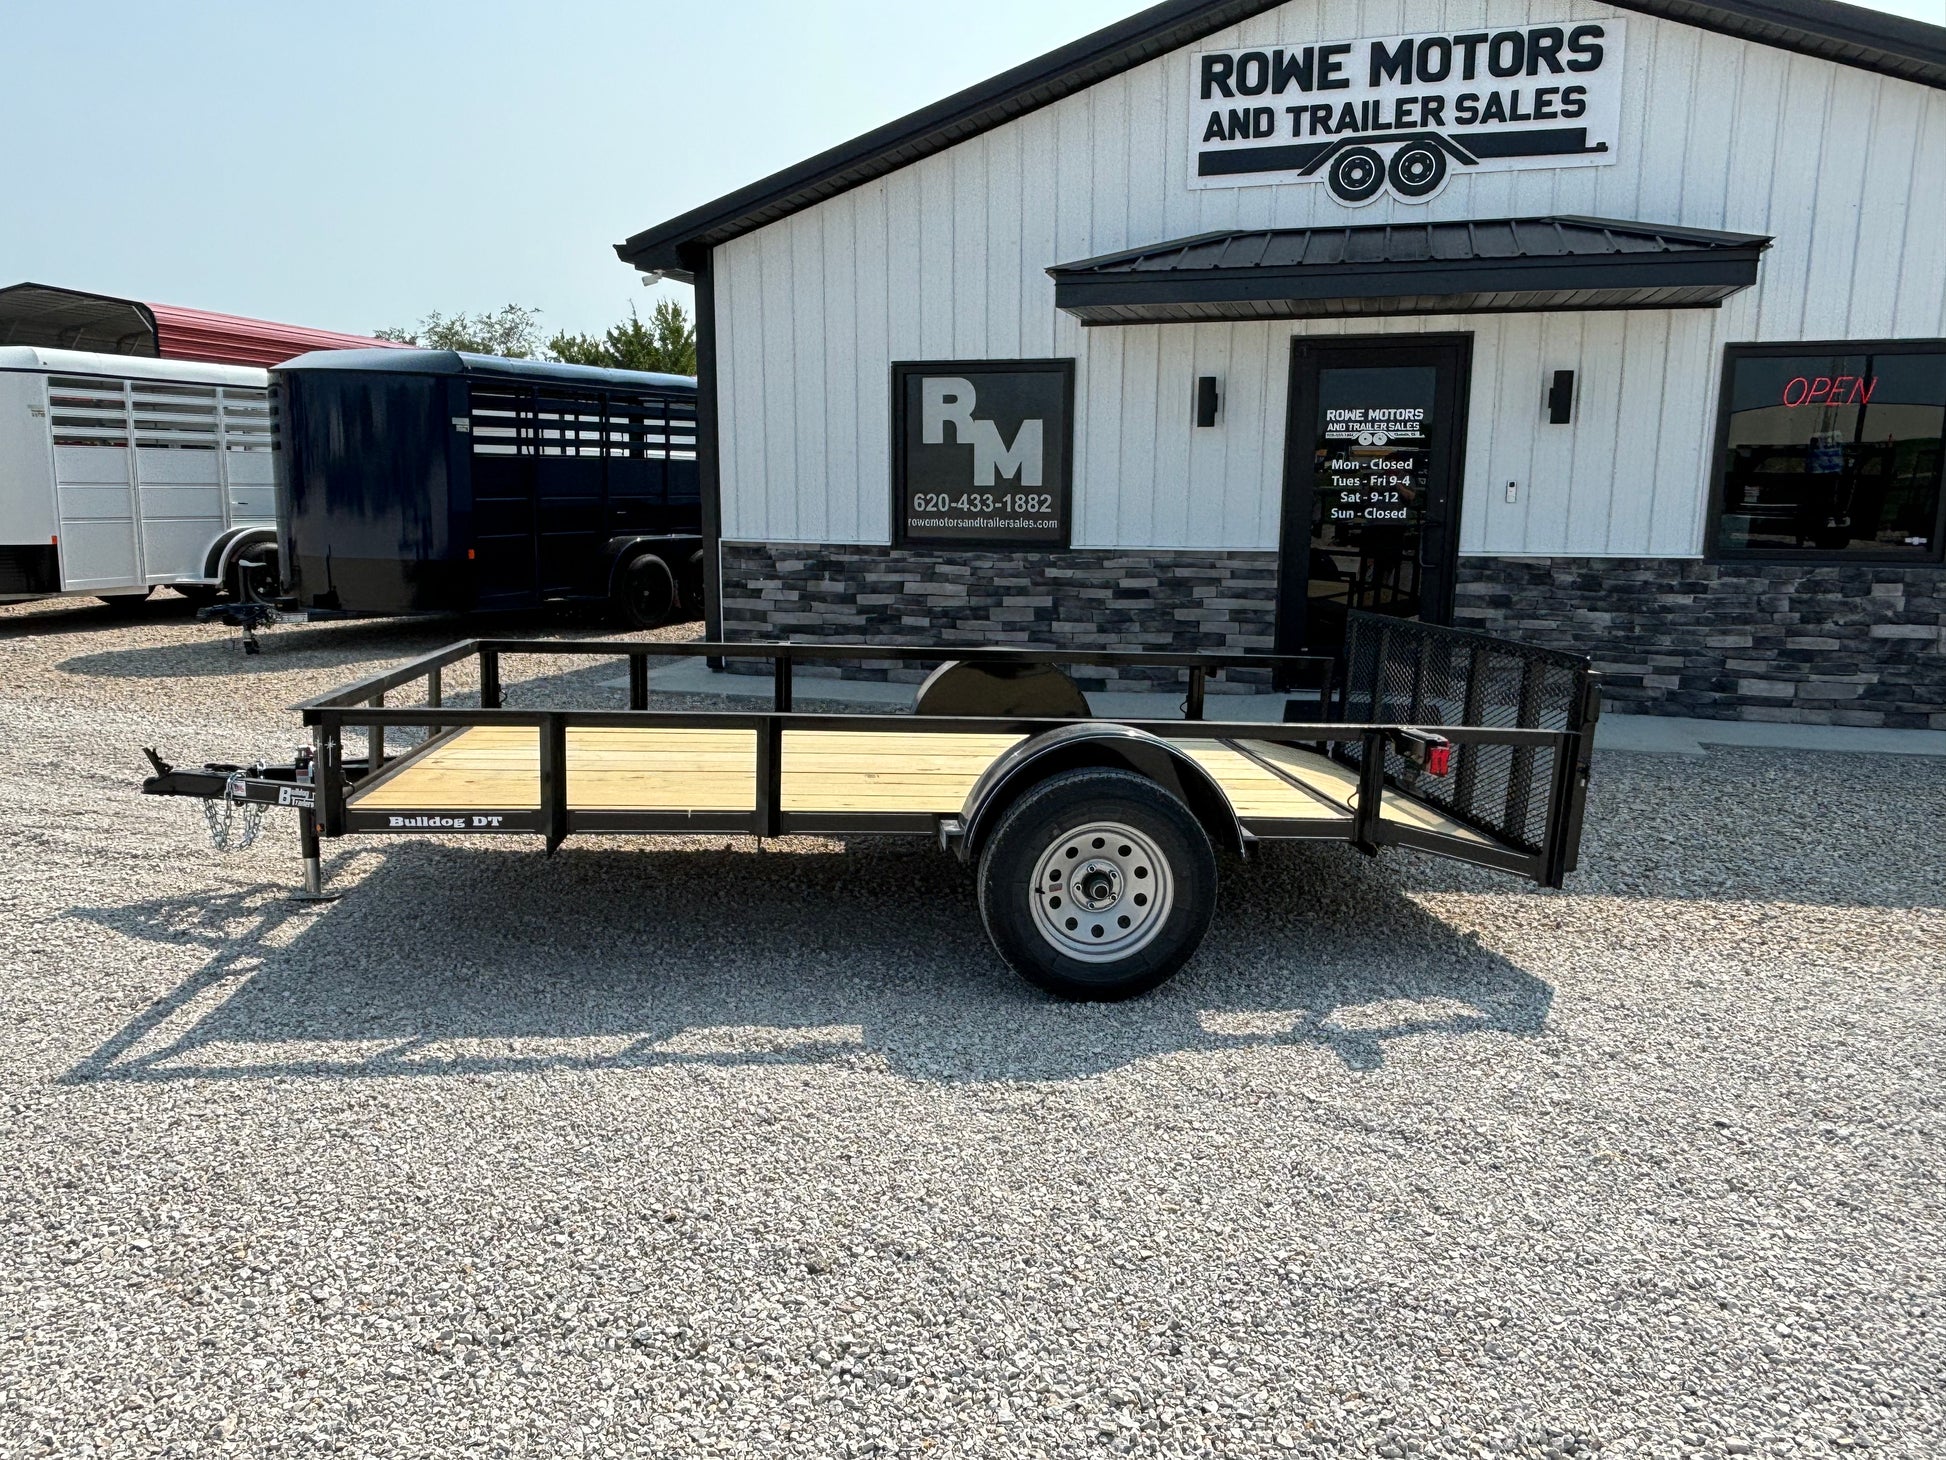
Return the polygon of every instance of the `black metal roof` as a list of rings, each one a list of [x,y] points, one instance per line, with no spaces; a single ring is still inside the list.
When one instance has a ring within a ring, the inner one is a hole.
[[[1285,0],[1167,0],[1117,23],[616,244],[618,256],[641,269],[688,277],[704,251],[902,167],[1281,4]],[[1946,28],[1831,0],[1609,0],[1618,7],[1946,90]]]
[[[0,345],[23,345],[154,358],[159,354],[156,323],[153,312],[140,302],[26,282],[0,289]]]
[[[697,383],[694,377],[492,356],[447,350],[375,348],[313,351],[273,367],[279,371],[342,371],[472,377],[526,382],[694,392]]]
[[[1547,217],[1215,232],[1052,267],[1057,305],[1090,325],[1366,315],[1625,308],[1708,307],[1753,284],[1768,237],[1586,217]]]

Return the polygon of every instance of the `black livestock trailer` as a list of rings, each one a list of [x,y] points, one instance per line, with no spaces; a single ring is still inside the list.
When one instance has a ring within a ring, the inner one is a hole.
[[[488,613],[566,602],[604,602],[629,627],[652,627],[680,611],[699,611],[703,578],[694,378],[431,350],[318,351],[294,358],[271,372],[281,591],[272,608],[304,614]]]

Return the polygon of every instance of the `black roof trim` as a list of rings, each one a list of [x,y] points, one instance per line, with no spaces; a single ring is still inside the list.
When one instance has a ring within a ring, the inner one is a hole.
[[[1754,282],[1768,237],[1580,216],[1557,216],[1207,233],[1050,268],[1058,306],[1090,325],[1364,315],[1713,306]]]
[[[937,152],[1283,3],[1279,0],[1167,0],[1124,20],[616,244],[619,257],[640,269],[689,278],[702,252]],[[1946,89],[1946,28],[1827,0],[1608,0],[1623,9]]]
[[[1946,27],[1833,0],[1605,0],[1621,8],[1946,90]]]

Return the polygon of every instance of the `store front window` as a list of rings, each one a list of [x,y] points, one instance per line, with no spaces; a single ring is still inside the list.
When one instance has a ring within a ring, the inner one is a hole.
[[[1942,501],[1942,437],[1946,435],[1946,342],[1729,348],[1727,355],[1715,497],[1714,552],[1723,557],[1843,558],[1923,562],[1940,562],[1946,503]]]

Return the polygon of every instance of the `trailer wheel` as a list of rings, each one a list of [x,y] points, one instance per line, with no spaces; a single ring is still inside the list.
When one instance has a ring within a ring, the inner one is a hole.
[[[1007,813],[980,857],[978,888],[983,921],[998,952],[1023,978],[1057,997],[1080,1000],[1120,1000],[1144,993],[1168,979],[1194,954],[1215,910],[1217,865],[1208,836],[1188,807],[1153,781],[1126,771],[1090,768],[1057,774],[1028,791]]]
[[[277,596],[280,580],[278,547],[273,543],[265,542],[245,546],[239,550],[226,575],[225,588],[232,600],[239,603],[270,602]]]
[[[1386,181],[1385,159],[1373,148],[1361,145],[1347,148],[1333,159],[1327,171],[1327,186],[1341,201],[1355,205],[1364,203],[1375,197]]]
[[[1437,191],[1446,178],[1448,165],[1445,153],[1437,144],[1427,141],[1415,141],[1399,149],[1390,160],[1387,174],[1393,191],[1403,197],[1413,199],[1427,197]]]
[[[655,553],[644,551],[624,562],[615,574],[612,601],[615,613],[625,626],[637,629],[650,629],[660,626],[669,619],[677,600],[676,580],[667,563]]]

